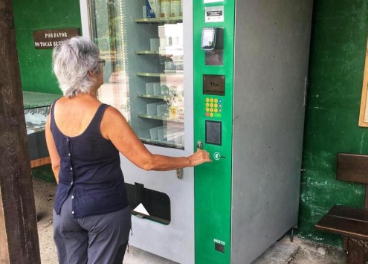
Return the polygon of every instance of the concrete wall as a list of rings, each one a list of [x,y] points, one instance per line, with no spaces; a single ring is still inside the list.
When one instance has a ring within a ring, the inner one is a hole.
[[[341,245],[341,237],[315,231],[314,226],[318,221],[333,205],[338,204],[356,207],[363,207],[364,201],[364,189],[362,185],[336,181],[336,158],[338,152],[344,152],[360,154],[368,154],[368,129],[358,127],[358,123],[363,76],[368,29],[368,0],[341,0],[337,2],[333,0],[315,0],[310,63],[310,82],[306,118],[303,166],[306,171],[302,174],[301,195],[301,202],[299,220],[299,233],[302,237],[316,241],[333,245]]]

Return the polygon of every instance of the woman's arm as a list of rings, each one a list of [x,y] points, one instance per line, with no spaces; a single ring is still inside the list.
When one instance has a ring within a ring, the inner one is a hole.
[[[57,151],[52,133],[51,134],[50,123],[50,115],[49,115],[46,122],[45,133],[46,141],[51,160],[52,168],[57,184],[59,181],[58,177],[60,168],[60,158]]]
[[[155,155],[149,152],[145,146],[141,142],[131,128],[127,121],[119,111],[112,107],[108,107],[104,115],[101,125],[101,131],[104,137],[111,140],[111,141],[120,152],[133,163],[137,166],[145,170],[167,171],[186,167],[190,167],[202,164],[202,163],[211,161],[208,152],[201,150],[197,150],[197,152],[188,157],[172,157],[160,155]]]

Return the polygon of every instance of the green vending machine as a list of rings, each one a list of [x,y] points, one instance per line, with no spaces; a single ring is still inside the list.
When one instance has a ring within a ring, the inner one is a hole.
[[[100,57],[105,60],[104,81],[98,92],[99,99],[121,111],[139,138],[152,153],[179,157],[191,155],[197,147],[209,151],[213,162],[193,168],[175,171],[143,171],[121,155],[121,164],[131,207],[134,233],[129,240],[130,245],[182,264],[249,264],[285,233],[297,224],[305,97],[307,78],[312,7],[312,0],[102,0],[80,0],[83,35],[94,41],[100,47]]]
[[[285,0],[195,0],[194,5],[194,137],[195,147],[207,150],[211,155],[213,162],[195,168],[194,192],[195,200],[195,264],[249,264],[285,233],[297,225],[302,147],[312,12],[312,0],[289,1]]]

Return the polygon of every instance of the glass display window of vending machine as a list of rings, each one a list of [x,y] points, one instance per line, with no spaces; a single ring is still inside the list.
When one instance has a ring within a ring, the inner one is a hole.
[[[123,0],[107,1],[92,0],[90,4],[92,39],[100,48],[101,58],[106,60],[104,85],[100,88],[98,93],[100,100],[113,106],[121,111],[141,140],[148,144],[180,149],[184,148],[184,98],[183,76],[184,70],[183,59],[184,55],[183,42],[183,26],[182,17],[164,18],[139,18],[146,14],[144,10],[148,9],[144,1],[136,1],[132,3]],[[131,14],[136,14],[137,18],[133,18]]]
[[[152,153],[171,156],[188,156],[194,153],[193,132],[193,19],[192,1],[168,0],[80,0],[83,35],[89,38],[99,47],[101,59],[105,60],[104,73],[104,83],[98,90],[99,100],[116,108],[123,114],[138,137]],[[166,172],[142,171],[121,155],[121,163],[132,213],[133,236],[130,237],[130,244],[144,250],[181,263],[194,263],[194,168],[187,168],[183,170]]]

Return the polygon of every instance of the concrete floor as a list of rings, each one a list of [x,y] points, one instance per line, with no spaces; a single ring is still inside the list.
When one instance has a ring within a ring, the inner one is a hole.
[[[277,242],[257,260],[252,264],[341,264],[346,263],[346,253],[339,249],[328,247],[297,238],[295,238],[292,244],[286,236],[282,241]],[[39,218],[38,227],[42,264],[57,264],[57,259],[56,252],[52,236],[52,211],[56,186],[55,184],[46,183],[36,180],[33,181],[37,213]],[[124,264],[175,264],[175,262],[170,261],[136,248],[131,247],[125,256]]]

